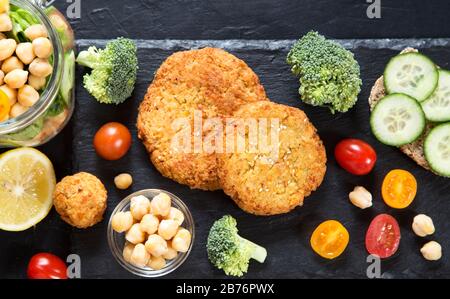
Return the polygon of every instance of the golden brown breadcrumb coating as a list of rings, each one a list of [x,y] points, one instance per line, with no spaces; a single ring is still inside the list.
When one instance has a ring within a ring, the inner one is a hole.
[[[303,204],[304,197],[309,196],[312,191],[316,190],[323,180],[326,170],[326,152],[314,126],[310,122],[304,112],[295,108],[269,102],[260,102],[244,105],[233,114],[237,118],[252,118],[279,119],[278,156],[274,159],[272,155],[258,152],[250,152],[227,154],[220,155],[219,172],[220,181],[225,193],[230,196],[244,211],[258,215],[272,215],[286,213]],[[244,134],[236,134],[237,138],[244,140],[248,144],[248,131]]]
[[[209,190],[220,189],[217,172],[217,159],[215,153],[187,153],[174,151],[171,145],[171,141],[177,130],[172,127],[174,120],[181,118],[187,118],[193,123],[194,110],[201,111],[203,118],[208,118],[229,116],[242,105],[246,103],[266,100],[266,94],[257,76],[244,62],[233,55],[223,50],[215,48],[206,48],[198,50],[193,50],[174,53],[161,65],[140,106],[137,123],[138,135],[143,142],[150,155],[150,159],[161,174],[178,182],[194,188]],[[203,136],[207,135],[208,131],[204,129]]]
[[[81,172],[71,176],[67,176],[60,182],[56,186],[53,197],[55,209],[64,221],[73,226],[79,228],[87,228],[94,225],[103,219],[103,215],[107,205],[107,192],[101,181],[93,175],[85,172]]]

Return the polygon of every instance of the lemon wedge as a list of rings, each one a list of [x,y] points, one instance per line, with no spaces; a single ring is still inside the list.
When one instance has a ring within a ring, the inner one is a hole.
[[[44,154],[37,150],[32,148],[19,148],[3,153],[0,157],[0,229],[8,231],[23,231],[35,225],[47,216],[52,206],[52,196],[56,183],[55,175],[52,163]]]

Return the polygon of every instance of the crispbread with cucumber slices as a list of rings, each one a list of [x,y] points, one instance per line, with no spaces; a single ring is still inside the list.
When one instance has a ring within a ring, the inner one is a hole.
[[[421,136],[414,141],[405,145],[399,147],[401,151],[407,155],[412,159],[419,165],[428,170],[432,170],[431,169],[425,157],[424,150],[424,142],[425,138],[434,125],[428,122],[425,129]],[[384,83],[384,77],[382,76],[377,79],[374,85],[371,90],[369,98],[369,105],[371,110],[373,110],[378,102],[387,94]],[[419,52],[418,50],[413,48],[405,48],[401,53]]]

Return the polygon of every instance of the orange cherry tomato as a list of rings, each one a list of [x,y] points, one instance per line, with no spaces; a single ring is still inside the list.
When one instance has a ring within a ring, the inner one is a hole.
[[[313,250],[318,254],[323,257],[327,259],[333,259],[337,257],[343,253],[347,246],[349,242],[349,234],[345,227],[339,222],[335,220],[329,220],[320,224],[314,231],[311,237],[310,242]]]
[[[117,160],[123,157],[128,151],[131,145],[131,135],[129,130],[122,124],[115,122],[111,122],[102,126],[97,132],[94,137],[94,146],[96,151],[99,156],[107,160]]]
[[[9,114],[11,107],[8,96],[2,91],[0,89],[0,122],[4,120]]]
[[[384,179],[382,186],[382,195],[383,199],[387,205],[393,208],[400,209],[406,208],[411,204],[414,199],[416,195],[417,189],[417,182],[414,176],[408,171],[399,169],[396,169],[389,172]]]

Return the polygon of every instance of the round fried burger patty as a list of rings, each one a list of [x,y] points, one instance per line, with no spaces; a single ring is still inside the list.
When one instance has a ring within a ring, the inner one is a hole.
[[[214,48],[203,49],[178,52],[168,57],[158,70],[140,106],[137,123],[138,135],[143,142],[150,155],[150,159],[161,174],[182,184],[195,188],[207,190],[213,190],[220,189],[217,171],[217,162],[216,153],[206,152],[201,148],[194,147],[194,132],[199,132],[197,137],[206,137],[210,131],[207,127],[200,131],[194,131],[194,111],[200,111],[202,119],[229,116],[242,105],[246,103],[266,100],[266,94],[257,76],[244,62],[233,55],[223,50]],[[192,130],[191,147],[172,147],[172,141],[183,132],[188,132]],[[180,124],[180,118],[191,124],[190,129]]]
[[[235,120],[248,118],[265,119],[272,127],[267,130],[267,136],[272,138],[271,129],[279,132],[278,139],[268,139],[267,143],[273,146],[259,148],[255,151],[246,146],[246,152],[242,151],[220,155],[219,162],[220,168],[219,173],[220,181],[225,193],[231,197],[241,209],[249,213],[260,215],[272,215],[286,213],[303,204],[303,200],[322,183],[326,170],[326,153],[322,142],[316,132],[315,128],[308,119],[304,112],[295,108],[269,102],[259,102],[245,105],[234,113]],[[236,133],[236,142],[243,142],[248,145],[253,144],[249,129],[244,134]],[[278,127],[269,119],[279,119]],[[278,143],[278,154],[274,155],[277,145],[272,143]],[[265,134],[260,134],[258,138],[258,143]],[[269,152],[267,148],[273,148]]]

